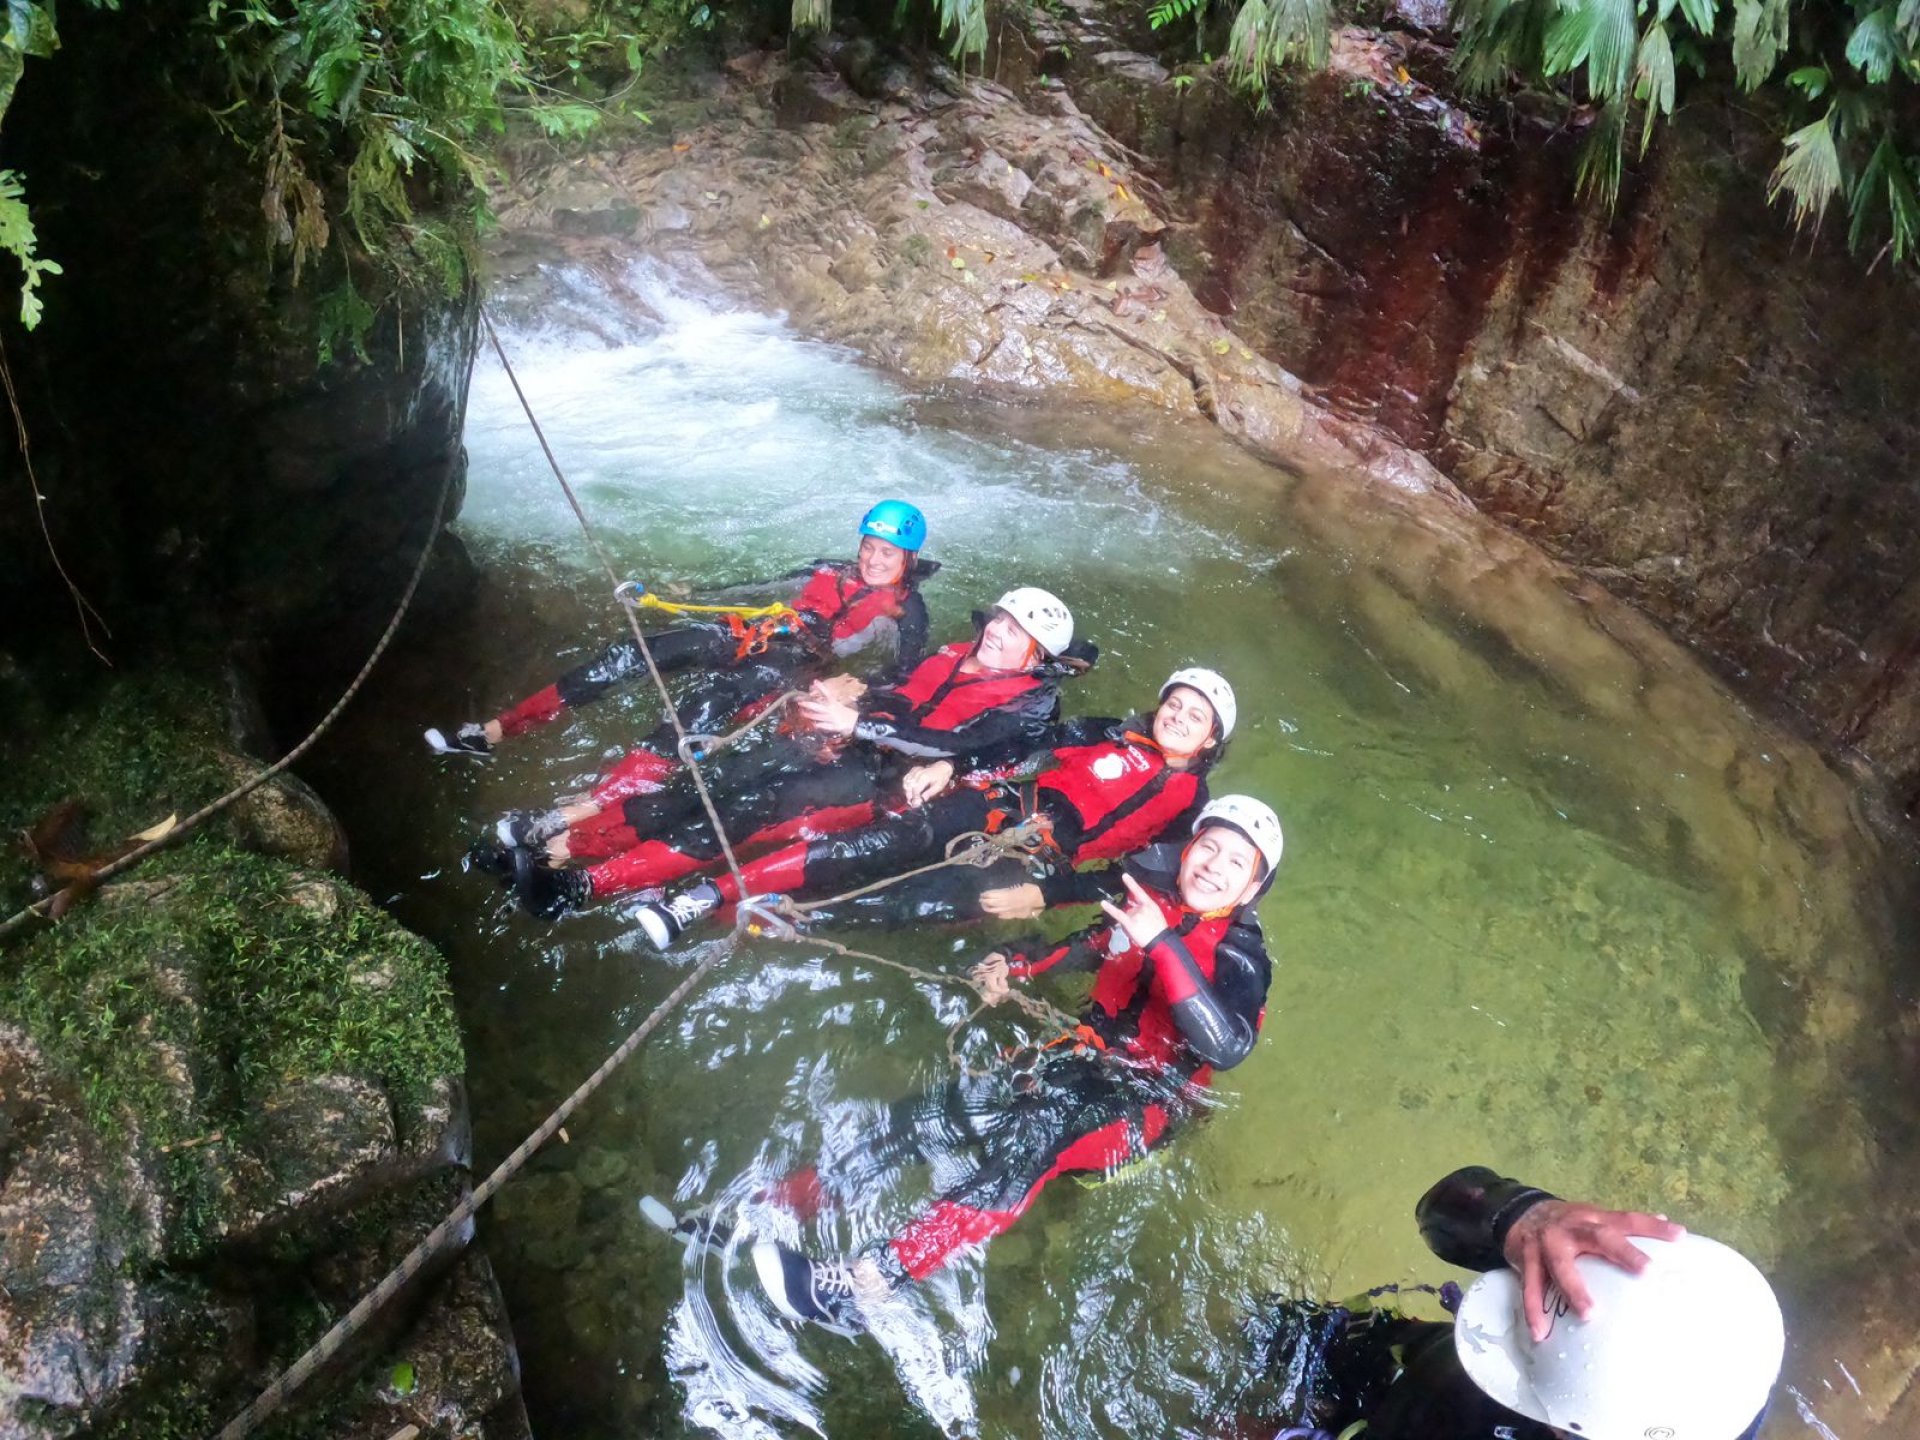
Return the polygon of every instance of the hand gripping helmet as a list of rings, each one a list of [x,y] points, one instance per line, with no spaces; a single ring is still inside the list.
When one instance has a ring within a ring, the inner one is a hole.
[[[1194,823],[1192,832],[1196,835],[1209,826],[1224,825],[1238,831],[1256,847],[1266,865],[1264,879],[1270,882],[1283,853],[1284,839],[1280,820],[1271,807],[1252,797],[1236,794],[1213,799],[1203,807]]]
[[[1465,1295],[1454,1328],[1455,1350],[1476,1387],[1510,1410],[1584,1440],[1734,1440],[1759,1415],[1779,1371],[1785,1342],[1780,1308],[1767,1281],[1749,1261],[1722,1243],[1688,1233],[1673,1241],[1634,1237],[1631,1242],[1649,1256],[1648,1267],[1637,1276],[1596,1256],[1575,1261],[1594,1301],[1589,1318],[1582,1322],[1567,1309],[1558,1287],[1548,1286],[1545,1301],[1555,1319],[1546,1340],[1533,1344],[1522,1308],[1521,1278],[1508,1268],[1484,1273]]]
[[[1033,587],[1019,587],[1005,593],[995,603],[995,607],[1011,616],[1048,655],[1057,656],[1072,644],[1074,633],[1074,623],[1068,607],[1050,592]]]
[[[878,502],[866,513],[859,527],[859,534],[884,540],[906,551],[917,552],[924,546],[927,536],[927,525],[921,510],[906,502],[891,499]]]
[[[1193,689],[1203,696],[1213,708],[1220,727],[1220,738],[1223,742],[1230,737],[1237,719],[1237,704],[1234,692],[1224,677],[1210,669],[1194,667],[1177,670],[1165,681],[1159,693],[1159,699],[1163,701],[1172,689],[1183,686]]]

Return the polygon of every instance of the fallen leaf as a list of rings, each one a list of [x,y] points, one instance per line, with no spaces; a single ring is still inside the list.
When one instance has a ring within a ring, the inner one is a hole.
[[[1167,313],[1165,309],[1155,310],[1151,318],[1154,322],[1159,323],[1164,322],[1167,318]]]
[[[172,832],[177,827],[177,811],[162,821],[130,837],[135,841],[144,843],[159,840]]]
[[[1124,185],[1116,182],[1114,188],[1116,196],[1121,200],[1129,202],[1133,199]]]
[[[1400,84],[1405,85],[1409,83],[1411,78],[1408,70],[1404,65],[1396,66],[1395,74],[1397,79]]]
[[[393,1389],[403,1395],[411,1394],[416,1387],[417,1379],[415,1368],[410,1362],[402,1361],[393,1366],[390,1376]]]
[[[566,1129],[563,1125],[557,1132],[558,1137],[563,1144],[570,1144],[570,1138]]]
[[[1224,339],[1215,342],[1212,348],[1216,354],[1225,355],[1229,353],[1232,348],[1231,342]]]
[[[709,201],[716,201],[720,198],[718,192],[710,191],[703,191],[703,197]]]
[[[760,216],[758,222],[758,228],[763,230],[769,228],[772,222],[769,216],[763,212]]]
[[[964,259],[956,255],[951,258],[950,263],[953,269],[966,270],[966,263]]]
[[[1100,163],[1097,168],[1100,175],[1105,178],[1109,178],[1113,175],[1110,167],[1104,163]]]
[[[1254,359],[1253,353],[1249,349],[1242,348],[1239,353],[1243,359],[1250,361]]]
[[[673,151],[677,153],[684,153],[691,149],[691,142],[683,142],[675,142],[672,147]]]

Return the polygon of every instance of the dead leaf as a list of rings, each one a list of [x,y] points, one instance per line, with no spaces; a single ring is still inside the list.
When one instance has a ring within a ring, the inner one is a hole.
[[[162,821],[132,836],[132,840],[143,843],[160,840],[169,834],[176,828],[178,821],[177,812],[171,814]]]
[[[966,263],[964,259],[956,255],[951,258],[950,263],[953,269],[966,270]]]
[[[558,1128],[557,1135],[563,1144],[570,1144],[570,1138],[568,1132],[564,1126]]]
[[[1133,198],[1129,193],[1123,184],[1116,183],[1114,187],[1115,195],[1124,202],[1130,202]]]
[[[1212,348],[1215,353],[1223,356],[1229,353],[1232,348],[1231,341],[1222,339],[1215,342]]]

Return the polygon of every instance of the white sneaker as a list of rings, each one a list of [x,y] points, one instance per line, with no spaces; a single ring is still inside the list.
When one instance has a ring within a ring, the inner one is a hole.
[[[423,733],[426,744],[436,754],[462,754],[486,757],[492,753],[492,744],[487,738],[484,725],[473,722],[469,722],[460,726],[450,739],[439,728],[429,728]]]
[[[885,1299],[890,1290],[878,1267],[864,1257],[849,1264],[814,1260],[774,1241],[760,1241],[752,1248],[756,1273],[771,1302],[784,1317],[799,1323],[811,1323],[849,1337],[866,1328],[859,1307]]]
[[[636,912],[636,919],[651,944],[658,950],[666,950],[687,930],[719,909],[724,898],[716,885],[709,881],[702,881],[659,902],[645,906]]]

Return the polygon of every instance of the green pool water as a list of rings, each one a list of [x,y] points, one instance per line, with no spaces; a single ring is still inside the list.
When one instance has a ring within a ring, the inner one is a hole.
[[[483,1230],[516,1323],[536,1432],[544,1436],[684,1434],[1215,1434],[1248,1367],[1238,1321],[1264,1292],[1342,1295],[1386,1282],[1452,1278],[1422,1247],[1410,1215],[1420,1191],[1455,1165],[1483,1162],[1570,1196],[1663,1211],[1743,1248],[1777,1276],[1794,1334],[1786,1382],[1848,1440],[1880,1435],[1915,1357],[1892,1240],[1914,1220],[1902,1073],[1912,1005],[1902,966],[1912,853],[1867,826],[1855,787],[1798,741],[1756,720],[1647,624],[1466,515],[1372,490],[1352,475],[1289,476],[1251,461],[1207,428],[908,394],[832,350],[647,276],[659,317],[616,346],[561,325],[509,334],[528,392],[619,566],[651,581],[734,581],[843,551],[866,503],[897,494],[926,509],[942,571],[926,588],[938,638],[961,634],[969,611],[1012,584],[1040,583],[1064,596],[1104,657],[1066,696],[1076,711],[1116,715],[1147,703],[1171,668],[1203,662],[1232,678],[1242,723],[1214,786],[1266,797],[1284,817],[1288,855],[1262,915],[1278,965],[1260,1047],[1219,1085],[1227,1104],[1148,1165],[1097,1187],[1057,1183],[1011,1234],[916,1298],[886,1343],[791,1332],[758,1296],[742,1242],[687,1257],[637,1214],[645,1193],[751,1216],[750,1192],[769,1175],[837,1153],[885,1101],[938,1078],[967,996],[797,946],[758,942],[735,956],[497,1203]],[[458,856],[500,811],[578,789],[656,718],[642,686],[529,737],[487,765],[430,760],[418,731],[492,713],[612,638],[620,622],[501,374],[481,366],[469,415],[470,490],[458,528],[482,570],[470,614],[407,640],[315,771],[354,835],[359,877],[452,959],[483,1166],[503,1155],[671,988],[690,960],[655,958],[617,908],[546,925],[522,917]],[[793,1238],[834,1250],[881,1235],[928,1195],[925,1172],[908,1172]],[[956,969],[988,946],[990,932],[934,931],[857,940],[927,969]],[[556,282],[579,307],[605,300],[578,275]],[[1807,1422],[1784,1400],[1768,1433],[1797,1435]]]

